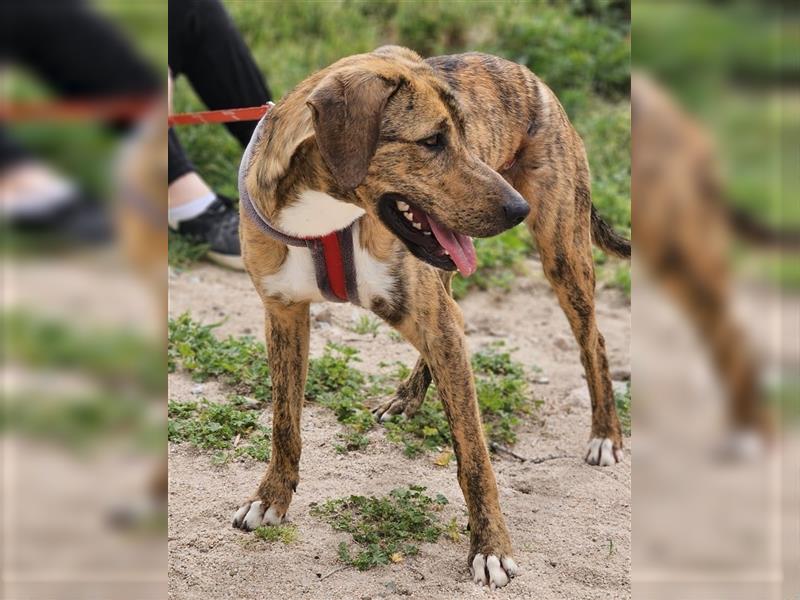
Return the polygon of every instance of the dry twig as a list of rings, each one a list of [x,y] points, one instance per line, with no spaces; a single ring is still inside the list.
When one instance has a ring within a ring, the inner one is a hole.
[[[350,565],[347,565],[336,568],[323,576],[320,577],[319,581],[321,581],[338,572],[348,568],[350,567]]]
[[[539,464],[550,460],[554,460],[564,458],[569,458],[570,456],[565,454],[555,455],[549,455],[544,457],[530,458],[522,456],[510,449],[495,442],[490,442],[490,448],[495,452],[505,454],[521,462],[525,462],[533,464]]]

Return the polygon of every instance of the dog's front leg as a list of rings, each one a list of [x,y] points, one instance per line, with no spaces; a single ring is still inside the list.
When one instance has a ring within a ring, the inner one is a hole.
[[[273,401],[272,448],[270,464],[254,495],[238,509],[234,517],[233,526],[250,531],[263,524],[277,524],[283,521],[299,479],[299,465],[301,450],[300,422],[307,371],[309,342],[309,303],[287,305],[269,302],[266,307],[266,330],[267,348],[271,373]]]
[[[408,378],[399,385],[396,395],[372,410],[376,418],[381,422],[389,420],[396,415],[402,414],[406,419],[414,416],[424,401],[432,379],[430,371],[424,357],[420,356]],[[453,272],[437,271],[447,294],[452,297],[452,284]],[[463,322],[459,314],[459,322],[463,332]]]
[[[420,356],[408,378],[400,384],[395,396],[371,410],[378,421],[384,422],[399,414],[409,418],[415,414],[422,404],[431,381],[430,371],[424,359]]]
[[[458,480],[468,508],[471,546],[468,563],[475,582],[501,588],[517,573],[518,568],[511,556],[512,546],[500,507],[497,487],[484,437],[475,388],[462,325],[460,308],[441,286],[434,300],[426,294],[424,310],[412,311],[417,315],[398,327],[420,351],[431,371],[450,426],[454,450],[458,465]]]

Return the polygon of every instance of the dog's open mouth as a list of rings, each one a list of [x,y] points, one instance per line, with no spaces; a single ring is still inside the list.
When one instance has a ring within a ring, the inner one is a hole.
[[[379,199],[378,206],[379,216],[386,226],[403,241],[410,251],[418,258],[438,268],[451,271],[457,269],[464,276],[468,276],[475,272],[477,265],[476,252],[471,238],[448,228],[400,195],[394,194],[386,194]]]

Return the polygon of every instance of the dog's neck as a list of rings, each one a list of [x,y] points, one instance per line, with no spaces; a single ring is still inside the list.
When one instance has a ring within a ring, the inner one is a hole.
[[[365,214],[364,209],[354,204],[339,200],[324,192],[310,189],[305,189],[298,194],[296,200],[278,210],[273,214],[272,223],[275,228],[288,235],[296,237],[321,237],[333,232],[343,229]]]
[[[269,224],[285,235],[298,238],[309,238],[322,237],[345,228],[365,214],[364,208],[353,202],[356,196],[350,193],[347,200],[341,199],[340,192],[336,189],[313,139],[305,139],[296,146],[296,160],[290,161],[285,170],[276,170],[275,164],[281,152],[272,153],[248,174],[248,187],[255,205],[266,218]],[[279,149],[284,148],[283,144],[273,144]],[[300,173],[291,169],[303,169]]]

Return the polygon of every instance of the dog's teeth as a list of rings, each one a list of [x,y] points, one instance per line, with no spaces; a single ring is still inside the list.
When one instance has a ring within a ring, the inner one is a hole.
[[[445,255],[449,256],[449,251],[445,250],[444,253]]]
[[[415,229],[421,230],[422,229],[422,225],[420,223],[414,222],[412,224]]]
[[[396,203],[397,208],[401,211],[406,211],[409,209],[409,205],[407,203],[398,200]]]
[[[411,212],[404,212],[404,216],[410,221],[413,221],[413,216]]]
[[[422,233],[425,235],[430,236],[431,234],[431,232],[429,231],[423,231]]]

